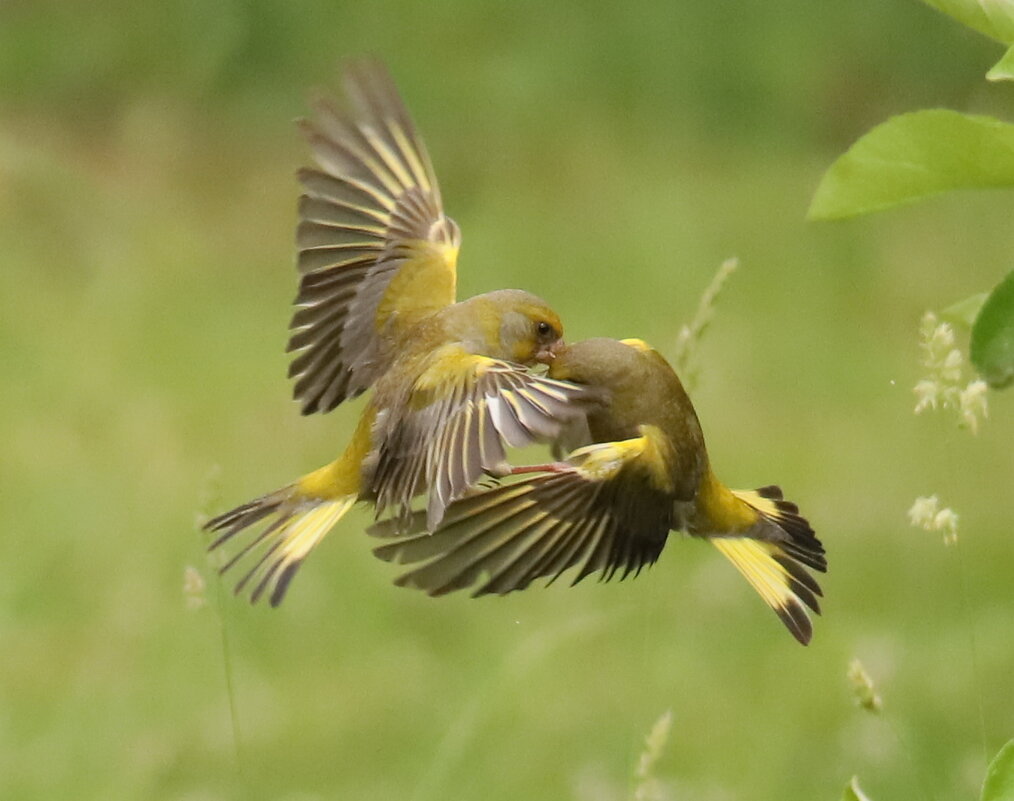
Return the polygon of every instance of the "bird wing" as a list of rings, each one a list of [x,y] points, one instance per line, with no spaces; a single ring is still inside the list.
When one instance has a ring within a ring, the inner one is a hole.
[[[348,105],[342,109],[323,99],[314,104],[315,118],[299,122],[319,169],[304,168],[298,175],[305,193],[300,197],[297,233],[298,267],[301,277],[288,350],[297,352],[288,372],[295,380],[294,397],[301,402],[302,413],[325,412],[368,388],[386,367],[385,342],[393,341],[423,317],[454,302],[460,233],[456,224],[443,213],[439,189],[429,157],[387,70],[376,61],[350,65],[343,78]]]
[[[621,579],[658,559],[672,524],[672,500],[649,478],[652,444],[643,436],[629,440],[592,445],[572,454],[568,462],[550,466],[554,471],[464,498],[450,505],[440,526],[433,533],[417,532],[374,550],[381,559],[406,563],[430,561],[397,579],[398,585],[416,587],[434,596],[469,586],[484,578],[474,595],[522,590],[538,577],[550,576],[550,583],[571,567],[580,566],[573,584],[598,570],[605,581],[621,570]],[[369,531],[376,536],[398,535],[383,522]]]
[[[461,496],[485,475],[504,475],[511,469],[506,459],[506,446],[519,447],[556,438],[562,426],[575,416],[583,415],[587,404],[597,399],[592,389],[534,374],[519,365],[469,353],[456,344],[437,349],[413,385],[406,401],[380,412],[373,441],[380,443],[371,485],[375,493],[378,518],[389,507],[397,507],[397,525],[405,526],[412,515],[411,498],[428,490],[427,522],[431,529],[438,524],[447,505]]]

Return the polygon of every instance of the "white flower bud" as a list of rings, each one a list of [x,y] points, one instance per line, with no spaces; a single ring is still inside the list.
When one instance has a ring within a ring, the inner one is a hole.
[[[939,503],[939,498],[935,495],[927,497],[918,497],[908,512],[908,516],[912,525],[931,530],[932,523],[938,511]]]
[[[917,415],[929,407],[935,409],[937,405],[940,387],[937,382],[930,380],[920,380],[913,389],[918,399],[914,410]]]

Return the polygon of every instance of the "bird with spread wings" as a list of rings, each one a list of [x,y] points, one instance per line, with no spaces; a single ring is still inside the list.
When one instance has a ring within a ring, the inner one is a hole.
[[[551,363],[563,344],[561,319],[542,299],[521,290],[498,290],[456,302],[456,269],[460,240],[459,226],[444,213],[438,185],[428,154],[386,69],[373,61],[351,64],[344,73],[344,105],[318,100],[313,119],[300,122],[317,167],[300,170],[299,222],[296,235],[300,281],[288,350],[295,353],[289,371],[303,414],[324,413],[371,388],[373,392],[346,449],[339,458],[288,485],[211,519],[204,528],[218,534],[210,548],[220,548],[246,529],[258,529],[226,562],[223,571],[243,561],[248,566],[236,589],[256,601],[266,592],[273,606],[280,603],[303,560],[357,501],[373,503],[379,515],[390,512],[395,526],[409,525],[414,497],[426,494],[426,525],[437,527],[447,506],[485,477],[509,472],[505,448],[555,438],[593,395],[588,389],[530,372],[531,365]]]
[[[713,545],[736,567],[798,641],[807,645],[813,632],[807,609],[819,614],[821,589],[808,570],[826,571],[825,551],[808,522],[774,485],[755,490],[729,490],[712,470],[697,414],[676,373],[659,353],[641,341],[598,338],[576,343],[562,350],[548,371],[551,377],[596,390],[600,400],[574,421],[561,427],[560,448],[571,451],[565,461],[512,469],[522,480],[452,502],[436,530],[418,515],[414,526],[395,528],[385,521],[371,527],[372,534],[395,538],[374,551],[384,560],[425,563],[398,578],[397,583],[437,595],[477,584],[476,595],[522,590],[539,577],[552,581],[571,568],[576,569],[574,583],[596,572],[604,579],[634,575],[659,557],[671,530],[682,530]]]

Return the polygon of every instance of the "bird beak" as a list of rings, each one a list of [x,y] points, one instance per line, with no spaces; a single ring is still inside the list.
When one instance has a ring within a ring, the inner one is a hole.
[[[559,353],[566,346],[562,338],[561,338],[556,340],[552,343],[537,351],[534,357],[535,361],[544,364],[551,364],[556,358]]]

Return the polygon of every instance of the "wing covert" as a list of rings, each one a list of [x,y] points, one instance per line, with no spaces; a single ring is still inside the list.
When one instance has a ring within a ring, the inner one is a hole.
[[[428,492],[427,518],[430,529],[438,524],[447,505],[467,492],[485,475],[505,475],[510,469],[506,459],[506,449],[554,439],[568,422],[585,414],[587,407],[599,397],[586,387],[530,373],[518,365],[464,352],[460,347],[449,346],[435,356],[429,368],[417,380],[412,396],[402,410],[382,420],[376,440],[382,442],[373,479],[378,518],[388,507],[395,507],[398,524],[404,527],[411,516],[411,498],[424,491]]]

